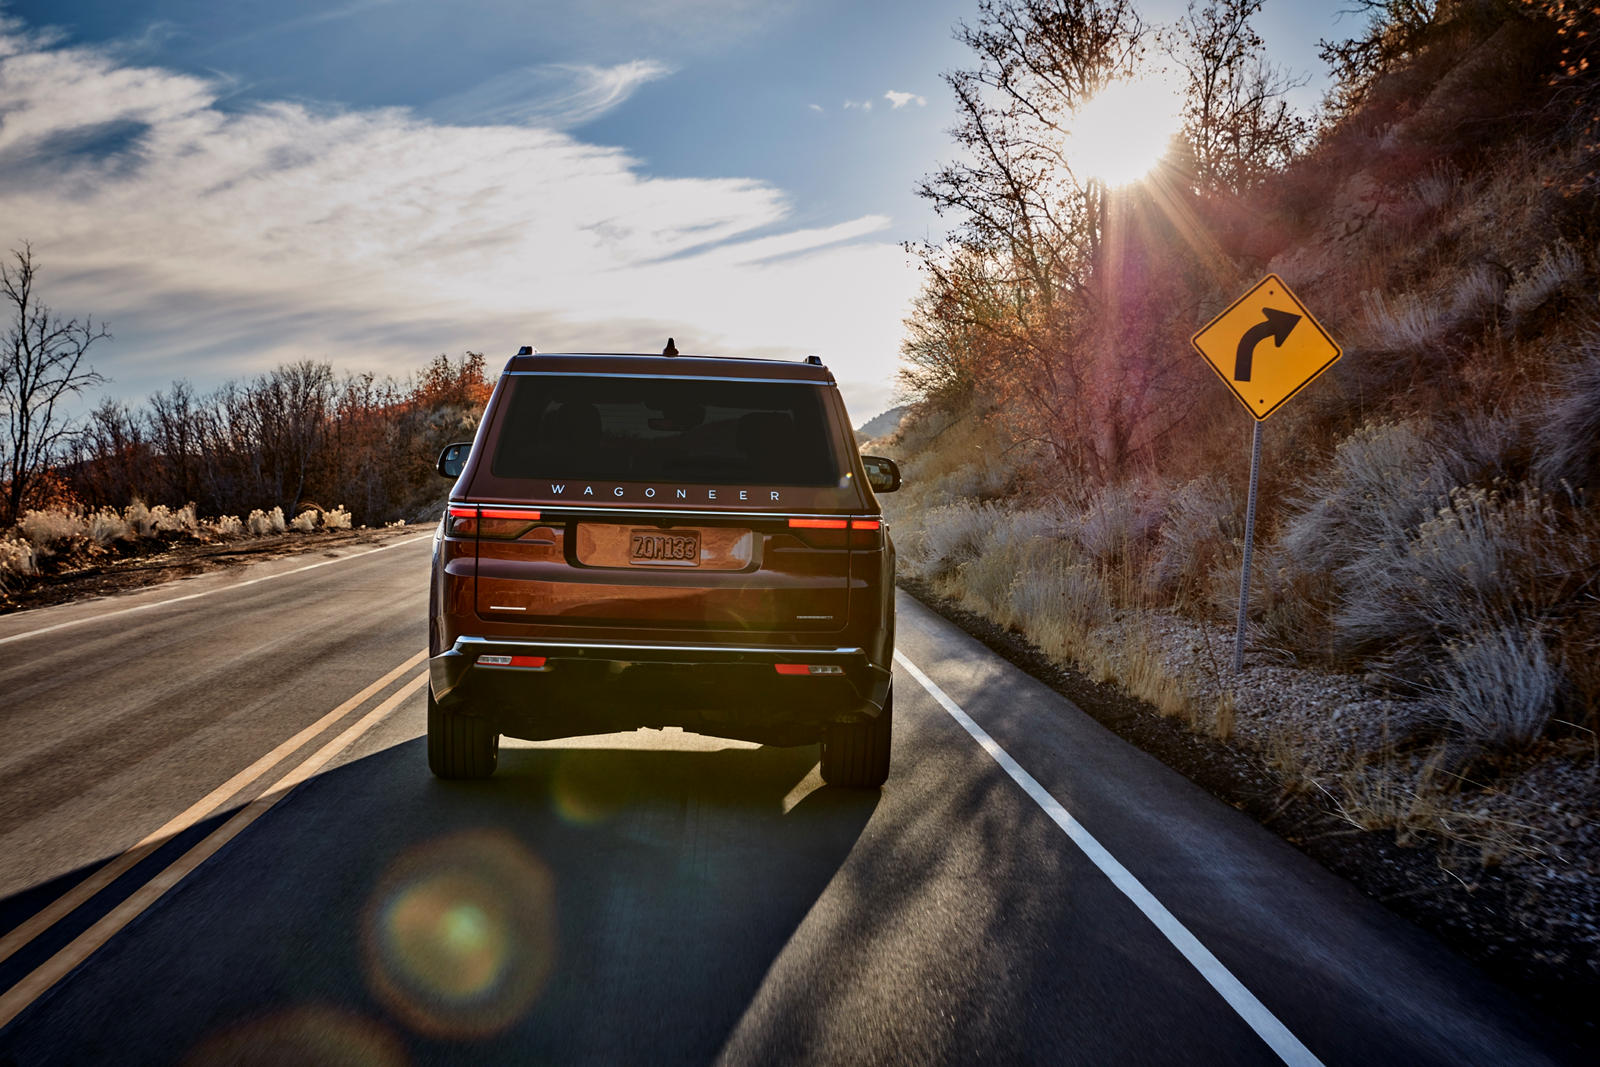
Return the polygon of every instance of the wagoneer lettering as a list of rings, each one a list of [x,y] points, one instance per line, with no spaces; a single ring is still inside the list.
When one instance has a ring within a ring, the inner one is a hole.
[[[456,479],[435,542],[430,608],[429,764],[439,777],[484,778],[495,770],[500,735],[539,739],[665,726],[773,745],[821,744],[823,778],[831,784],[876,787],[887,777],[892,718],[893,546],[873,494],[899,485],[893,461],[858,455],[834,378],[822,364],[684,356],[536,354],[512,357],[493,392],[474,443],[447,448],[439,472]]]

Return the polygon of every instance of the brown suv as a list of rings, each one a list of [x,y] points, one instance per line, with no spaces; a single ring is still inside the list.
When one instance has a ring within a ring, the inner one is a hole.
[[[901,476],[891,460],[859,456],[833,376],[815,356],[799,362],[674,355],[533,354],[526,348],[506,365],[472,444],[450,445],[439,458],[439,473],[456,479],[434,546],[430,610],[429,765],[440,778],[486,778],[496,767],[499,736],[541,739],[673,725],[699,733],[777,745],[822,744],[821,775],[832,784],[877,787],[887,776],[891,733],[894,551],[873,493],[897,489]]]

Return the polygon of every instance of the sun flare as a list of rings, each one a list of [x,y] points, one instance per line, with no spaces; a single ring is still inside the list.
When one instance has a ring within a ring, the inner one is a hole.
[[[1119,81],[1104,88],[1077,113],[1069,130],[1066,152],[1076,171],[1112,186],[1126,185],[1145,176],[1166,152],[1180,124],[1180,96],[1174,87],[1163,78],[1148,77],[1137,80]]]

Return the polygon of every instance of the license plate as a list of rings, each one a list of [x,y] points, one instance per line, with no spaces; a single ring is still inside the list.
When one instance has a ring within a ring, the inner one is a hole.
[[[665,532],[653,530],[632,530],[630,536],[629,563],[635,565],[698,566],[700,562],[700,536],[698,532]]]

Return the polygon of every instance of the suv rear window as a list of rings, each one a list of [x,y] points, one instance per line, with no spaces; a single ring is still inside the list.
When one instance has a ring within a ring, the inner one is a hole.
[[[503,406],[491,467],[493,477],[511,479],[595,479],[716,484],[739,482],[802,486],[835,486],[841,471],[824,404],[824,386],[802,383],[528,374],[513,376]]]

